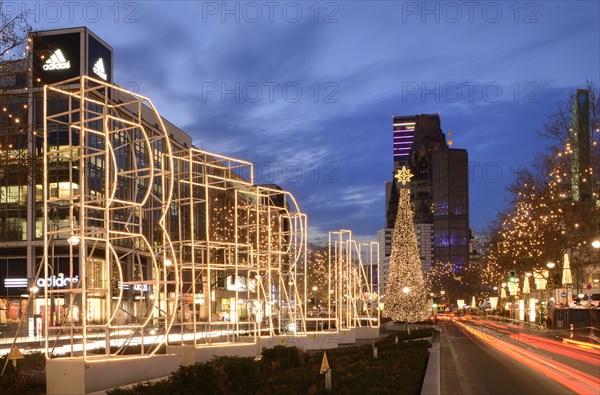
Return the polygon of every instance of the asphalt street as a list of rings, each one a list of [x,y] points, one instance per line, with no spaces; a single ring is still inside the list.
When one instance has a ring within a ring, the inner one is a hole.
[[[442,322],[440,324],[442,331],[440,338],[441,354],[441,393],[447,395],[470,394],[483,395],[488,394],[507,395],[525,394],[538,395],[562,395],[576,393],[556,381],[551,377],[536,371],[493,347],[488,343],[466,333],[452,321]]]

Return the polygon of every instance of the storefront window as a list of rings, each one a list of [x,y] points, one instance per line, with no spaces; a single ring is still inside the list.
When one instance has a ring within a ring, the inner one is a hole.
[[[26,204],[27,200],[27,186],[23,186],[19,185],[20,186],[6,186],[0,187],[0,203],[17,203]]]

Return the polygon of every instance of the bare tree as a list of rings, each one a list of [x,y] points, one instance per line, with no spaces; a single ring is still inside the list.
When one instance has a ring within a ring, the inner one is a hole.
[[[30,147],[33,135],[28,124],[29,106],[27,83],[26,77],[28,68],[27,64],[28,38],[31,28],[27,20],[26,13],[7,14],[3,3],[0,3],[0,239],[5,240],[9,239],[6,232],[10,230],[7,221],[8,213],[26,204],[27,187],[32,187],[30,178],[34,160]]]
[[[28,34],[31,30],[31,27],[27,20],[26,13],[22,12],[11,15],[5,14],[4,2],[0,2],[0,61],[16,60],[24,58],[23,54],[26,53],[26,50]]]

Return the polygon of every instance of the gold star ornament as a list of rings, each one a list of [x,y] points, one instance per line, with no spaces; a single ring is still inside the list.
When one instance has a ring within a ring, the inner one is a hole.
[[[408,169],[404,166],[402,166],[402,169],[399,169],[394,177],[403,185],[405,185],[410,182],[410,180],[413,176],[409,169]]]

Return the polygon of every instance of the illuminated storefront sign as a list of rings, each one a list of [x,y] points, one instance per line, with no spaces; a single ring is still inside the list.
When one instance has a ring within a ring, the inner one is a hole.
[[[107,80],[107,75],[102,58],[101,58],[94,64],[93,68],[93,72],[99,77],[105,81]]]
[[[35,86],[42,86],[46,84],[58,82],[81,75],[81,49],[80,44],[81,36],[80,32],[69,32],[61,34],[33,35],[33,81]]]
[[[77,275],[74,277],[66,277],[59,275],[58,277],[54,276],[47,278],[38,278],[37,283],[38,287],[43,288],[49,287],[54,288],[60,288],[69,287],[70,284],[76,285],[79,281],[79,277]]]
[[[46,62],[43,66],[43,70],[47,71],[50,70],[55,70],[70,69],[70,61],[66,60],[61,50],[57,49]]]
[[[32,66],[34,86],[41,86],[62,81],[83,75],[87,75],[108,82],[112,82],[112,48],[97,38],[87,30],[77,28],[75,29],[65,29],[58,31],[36,33],[32,34],[33,61]]]
[[[87,73],[88,75],[102,80],[108,82],[112,82],[112,50],[105,44],[90,34],[87,38],[88,53],[87,60]]]
[[[118,283],[118,287],[123,289],[124,290],[129,290],[131,287],[134,291],[143,292],[151,292],[152,290],[152,285],[148,284],[142,284],[138,283],[132,284],[132,287],[131,286],[130,284],[123,284],[122,285],[120,281]]]

